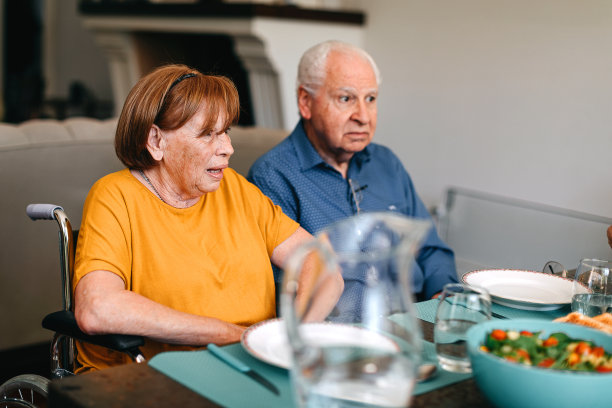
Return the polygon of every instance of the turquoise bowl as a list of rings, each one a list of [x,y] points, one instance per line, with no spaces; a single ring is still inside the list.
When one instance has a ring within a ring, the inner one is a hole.
[[[528,319],[497,320],[497,319],[474,325],[467,333],[468,350],[476,383],[485,396],[498,408],[523,408],[538,407],[571,408],[582,407],[595,408],[612,407],[612,373],[590,373],[554,370],[513,363],[480,350],[480,346],[484,343],[486,334],[495,329],[541,332],[540,338],[547,338],[551,333],[562,332],[575,339],[589,340],[604,348],[608,353],[612,353],[612,335],[582,326],[571,324]]]

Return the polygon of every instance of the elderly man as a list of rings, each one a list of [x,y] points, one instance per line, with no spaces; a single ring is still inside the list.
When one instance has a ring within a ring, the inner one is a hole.
[[[371,142],[377,125],[377,99],[380,76],[374,60],[362,49],[338,41],[329,41],[317,45],[306,51],[299,62],[297,84],[297,100],[301,119],[291,134],[277,146],[256,161],[250,170],[248,178],[306,230],[315,233],[330,223],[361,212],[392,211],[431,221],[431,217],[415,190],[410,177],[397,157],[386,147]],[[413,271],[413,290],[418,299],[428,299],[440,292],[444,284],[457,281],[453,252],[438,236],[433,227],[417,256]]]

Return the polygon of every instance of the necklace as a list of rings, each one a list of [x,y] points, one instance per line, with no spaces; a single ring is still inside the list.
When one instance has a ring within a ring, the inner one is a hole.
[[[167,204],[166,202],[161,196],[157,190],[148,177],[147,177],[142,169],[140,169],[139,172],[141,175],[153,190],[154,192],[163,203]]]

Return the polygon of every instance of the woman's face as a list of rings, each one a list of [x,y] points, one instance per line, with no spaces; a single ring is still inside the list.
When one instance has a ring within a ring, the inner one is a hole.
[[[225,122],[225,113],[220,114],[212,132],[204,132],[203,126],[206,113],[205,109],[201,108],[184,126],[175,130],[167,131],[162,131],[163,155],[160,165],[162,176],[170,189],[183,200],[192,199],[217,190],[223,177],[223,170],[228,167],[229,159],[234,152],[228,132],[230,130],[222,127]]]

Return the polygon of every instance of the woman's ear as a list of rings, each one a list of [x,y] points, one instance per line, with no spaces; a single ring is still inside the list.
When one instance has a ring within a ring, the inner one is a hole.
[[[165,141],[160,129],[157,125],[152,125],[149,131],[146,147],[153,159],[157,161],[161,161],[164,155]]]
[[[307,120],[311,118],[312,114],[311,112],[312,96],[302,85],[298,89],[298,106],[301,117]]]

